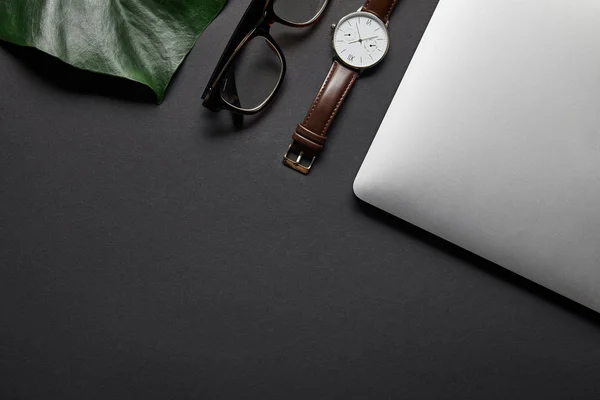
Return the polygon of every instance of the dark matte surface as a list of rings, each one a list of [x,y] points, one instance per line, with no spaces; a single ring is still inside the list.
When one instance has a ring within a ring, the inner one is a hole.
[[[135,85],[76,71],[33,51],[5,45],[0,48],[0,396],[4,399],[436,399],[598,399],[600,395],[600,319],[598,315],[355,200],[350,186],[437,1],[433,0],[402,0],[390,23],[393,43],[388,60],[375,73],[360,79],[333,127],[328,149],[311,176],[305,177],[279,165],[294,125],[302,119],[330,64],[329,24],[359,6],[355,1],[335,1],[318,28],[300,35],[281,28],[275,33],[289,61],[288,79],[278,101],[264,116],[235,131],[228,114],[208,115],[200,106],[199,97],[228,35],[249,1],[233,1],[199,42],[172,85],[162,106],[152,105],[152,94]]]

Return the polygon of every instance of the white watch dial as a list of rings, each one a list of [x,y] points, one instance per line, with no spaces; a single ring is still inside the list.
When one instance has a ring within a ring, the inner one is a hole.
[[[389,44],[389,39],[386,27],[383,22],[371,13],[363,12],[357,12],[344,17],[335,28],[333,40],[334,49],[341,61],[351,67],[362,69],[373,66],[382,60],[387,52]]]

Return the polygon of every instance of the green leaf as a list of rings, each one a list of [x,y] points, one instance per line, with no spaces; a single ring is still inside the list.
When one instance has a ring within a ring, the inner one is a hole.
[[[54,56],[75,67],[100,73],[122,77],[145,84],[155,91],[159,104],[172,77],[201,34],[223,8],[226,0],[0,0],[0,39],[20,45],[34,47]]]

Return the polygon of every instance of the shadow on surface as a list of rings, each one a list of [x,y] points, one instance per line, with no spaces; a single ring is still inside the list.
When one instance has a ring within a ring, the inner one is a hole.
[[[224,137],[229,135],[241,133],[251,128],[257,123],[270,114],[273,105],[269,105],[262,111],[255,115],[243,115],[234,113],[226,110],[222,110],[218,112],[213,112],[203,108],[200,110],[201,118],[207,121],[212,128],[206,132],[202,132],[202,135],[207,135],[211,138],[215,138]],[[285,82],[283,82],[282,87],[285,86]]]
[[[23,47],[1,41],[0,46],[13,56],[26,69],[42,80],[58,89],[77,94],[90,94],[123,99],[128,101],[152,104],[156,105],[156,97],[153,91],[145,85],[122,78],[110,76],[83,70],[74,67],[54,57],[34,48]]]
[[[481,268],[495,277],[505,282],[516,286],[530,293],[554,304],[567,311],[585,319],[600,329],[600,314],[582,305],[544,287],[458,246],[420,228],[360,200],[356,199],[356,208],[363,214],[370,218],[375,219],[394,229],[402,232],[421,241],[429,244],[447,254],[463,261],[477,268]]]

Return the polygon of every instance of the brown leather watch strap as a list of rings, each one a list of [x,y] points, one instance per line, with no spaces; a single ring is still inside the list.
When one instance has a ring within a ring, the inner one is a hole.
[[[371,12],[381,19],[384,23],[388,22],[391,14],[398,0],[367,0],[361,11]]]
[[[327,131],[330,125],[358,76],[358,72],[348,68],[335,60],[318,94],[312,104],[306,117],[302,123],[297,126],[293,134],[293,142],[284,157],[284,164],[304,174],[308,174],[316,157],[322,150],[325,144]]]
[[[284,156],[283,163],[291,168],[305,174],[309,173],[317,156],[323,149],[327,138],[326,134],[332,121],[358,76],[358,71],[349,68],[335,60],[326,79],[303,122],[297,126],[293,134],[293,141]],[[361,10],[372,13],[387,24],[390,16],[398,0],[367,0],[365,4]]]

